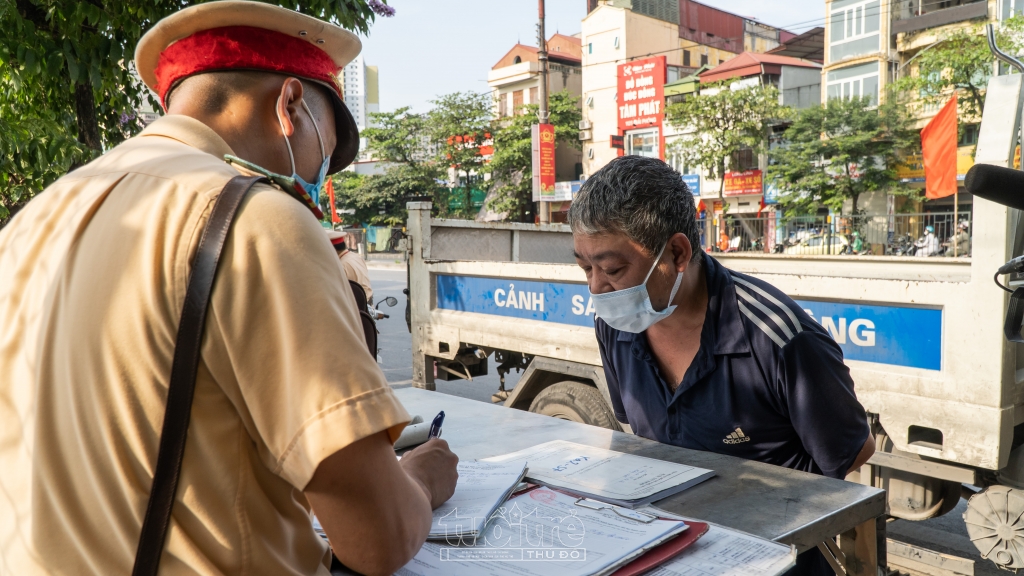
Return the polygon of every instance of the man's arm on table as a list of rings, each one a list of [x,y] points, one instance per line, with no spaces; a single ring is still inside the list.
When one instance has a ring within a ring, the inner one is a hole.
[[[391,574],[410,560],[425,542],[431,525],[432,510],[449,499],[453,493],[458,475],[455,466],[458,460],[444,440],[431,440],[397,460],[387,432],[382,432],[357,441],[333,454],[320,463],[304,492],[329,539],[336,556],[346,566],[363,574]]]

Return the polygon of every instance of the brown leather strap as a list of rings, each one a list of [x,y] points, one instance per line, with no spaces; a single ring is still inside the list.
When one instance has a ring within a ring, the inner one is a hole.
[[[206,315],[221,253],[238,208],[251,187],[264,177],[236,176],[230,180],[218,196],[200,240],[189,278],[176,340],[165,412],[151,492],[144,519],[132,574],[136,576],[156,576],[168,530],[183,458],[200,355]]]

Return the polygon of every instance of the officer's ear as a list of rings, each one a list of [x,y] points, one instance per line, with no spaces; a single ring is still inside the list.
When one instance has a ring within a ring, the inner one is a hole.
[[[278,118],[285,136],[290,137],[294,134],[296,125],[298,121],[299,116],[302,112],[301,102],[303,97],[303,86],[301,81],[293,77],[289,77],[282,83],[279,96],[276,103],[276,109]]]
[[[667,250],[671,253],[674,267],[677,272],[684,272],[689,265],[693,254],[693,249],[689,240],[685,234],[681,233],[676,233],[669,238]]]

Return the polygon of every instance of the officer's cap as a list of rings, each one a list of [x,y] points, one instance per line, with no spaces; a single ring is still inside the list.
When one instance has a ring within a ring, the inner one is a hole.
[[[142,37],[135,51],[135,60],[138,73],[147,86],[157,94],[165,107],[167,93],[180,81],[192,75],[210,71],[251,70],[273,72],[300,78],[323,85],[331,95],[335,114],[337,145],[332,155],[329,172],[336,173],[352,162],[358,152],[359,138],[355,121],[344,103],[340,76],[342,68],[355,58],[361,50],[361,42],[354,34],[332,24],[279,6],[243,0],[223,0],[191,6],[162,19]]]

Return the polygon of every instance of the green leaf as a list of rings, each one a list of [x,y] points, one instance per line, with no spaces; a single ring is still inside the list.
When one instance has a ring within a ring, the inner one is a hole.
[[[78,81],[79,77],[79,67],[77,61],[70,51],[65,51],[65,56],[67,63],[68,71],[70,79],[73,83]]]

